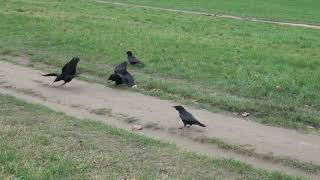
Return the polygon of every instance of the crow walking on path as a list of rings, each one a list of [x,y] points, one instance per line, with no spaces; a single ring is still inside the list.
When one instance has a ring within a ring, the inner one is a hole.
[[[128,51],[127,54],[127,58],[128,62],[132,65],[138,65],[143,66],[144,65],[139,59],[135,57],[131,51]]]
[[[198,125],[202,127],[206,127],[207,126],[203,124],[198,121],[192,114],[185,110],[186,109],[182,106],[174,106],[174,107],[179,113],[179,115],[184,124],[184,126],[179,129],[182,129],[184,127],[188,127],[188,128],[193,125]],[[188,125],[190,126],[187,126]]]
[[[56,82],[63,80],[64,82],[61,86],[71,81],[73,78],[78,76],[77,71],[76,73],[77,64],[79,63],[80,59],[77,57],[73,57],[67,64],[66,63],[62,69],[62,73],[60,74],[55,73],[51,73],[43,75],[44,76],[56,76],[56,78],[53,83]]]
[[[113,74],[109,76],[108,80],[110,80],[115,82],[116,86],[122,84],[126,84],[131,87],[135,85],[133,76],[127,71],[127,62],[124,62],[120,64],[116,66],[116,67]]]

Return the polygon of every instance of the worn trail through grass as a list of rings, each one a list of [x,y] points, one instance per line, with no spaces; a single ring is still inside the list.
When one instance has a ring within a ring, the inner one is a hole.
[[[320,161],[318,154],[320,150],[319,135],[311,134],[301,134],[295,131],[274,127],[265,126],[258,123],[216,114],[203,110],[199,110],[189,107],[187,108],[209,127],[205,128],[193,127],[189,129],[179,130],[181,123],[176,112],[172,107],[175,103],[169,101],[163,100],[122,89],[114,89],[97,84],[80,81],[76,80],[64,87],[58,87],[52,86],[50,78],[40,76],[41,72],[28,68],[15,65],[2,61],[0,64],[0,88],[2,93],[7,93],[21,98],[25,100],[42,104],[55,110],[64,112],[70,115],[81,118],[88,118],[102,121],[114,126],[129,130],[131,129],[132,124],[143,124],[146,128],[140,133],[148,136],[166,141],[172,142],[184,148],[213,156],[238,159],[262,168],[272,170],[281,170],[293,174],[303,174],[312,177],[315,175],[306,173],[304,171],[268,161],[251,156],[245,156],[232,151],[217,148],[214,144],[201,143],[194,140],[198,138],[219,138],[228,143],[238,145],[248,149],[252,149],[256,152],[266,154],[270,153],[277,156],[286,156],[306,162],[311,162],[320,166]]]
[[[314,29],[320,29],[320,26],[316,25],[307,24],[301,23],[290,22],[282,21],[278,21],[266,20],[257,18],[249,17],[245,17],[218,13],[216,14],[203,12],[191,11],[185,10],[173,9],[158,7],[149,6],[143,5],[139,5],[128,3],[119,2],[111,1],[96,0],[97,3],[103,3],[129,7],[136,8],[140,8],[157,10],[164,11],[182,13],[193,14],[198,15],[211,16],[236,20],[246,21],[250,21],[254,22],[272,24],[283,25],[287,26],[300,27]]]

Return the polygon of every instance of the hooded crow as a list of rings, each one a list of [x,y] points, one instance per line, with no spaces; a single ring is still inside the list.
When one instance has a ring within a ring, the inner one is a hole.
[[[127,54],[127,58],[128,62],[132,65],[144,65],[140,60],[133,55],[132,51],[128,51]]]

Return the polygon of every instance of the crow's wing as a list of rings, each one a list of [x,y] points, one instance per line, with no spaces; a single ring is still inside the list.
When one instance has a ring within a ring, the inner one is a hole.
[[[122,84],[124,81],[124,79],[122,75],[121,74],[117,74],[115,73],[111,75],[110,75],[108,79],[109,80],[116,82],[117,85]]]
[[[58,76],[58,74],[54,73],[51,73],[47,74],[42,74],[42,76]]]
[[[141,61],[133,55],[128,57],[128,61],[131,63],[137,64],[141,63]]]
[[[72,75],[76,74],[76,71],[77,65],[80,60],[79,58],[75,57],[71,59],[70,62],[67,63],[62,69],[62,74]]]
[[[132,75],[127,71],[127,62],[124,62],[116,66],[115,71],[114,69],[115,74],[116,74],[122,78],[122,82],[130,86],[133,86],[134,84],[134,79]]]
[[[123,74],[123,75],[127,73],[127,62],[124,62],[116,66],[114,72],[116,73]]]
[[[179,114],[180,118],[184,121],[195,123],[199,123],[199,121],[190,113],[186,111],[181,112]]]
[[[132,86],[136,83],[134,83],[134,79],[132,75],[131,74],[127,72],[124,76],[123,74],[123,77],[125,81],[128,86]]]

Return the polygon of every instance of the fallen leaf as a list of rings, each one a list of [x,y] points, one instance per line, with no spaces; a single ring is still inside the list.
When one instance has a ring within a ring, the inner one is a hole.
[[[155,88],[150,91],[154,92],[159,92],[161,90],[159,89]]]
[[[133,131],[138,131],[143,129],[143,126],[141,125],[133,125],[132,128]]]
[[[247,112],[243,112],[241,115],[243,116],[241,117],[247,117],[251,114]]]
[[[284,90],[283,86],[279,85],[277,85],[276,88],[278,91],[283,91]]]

